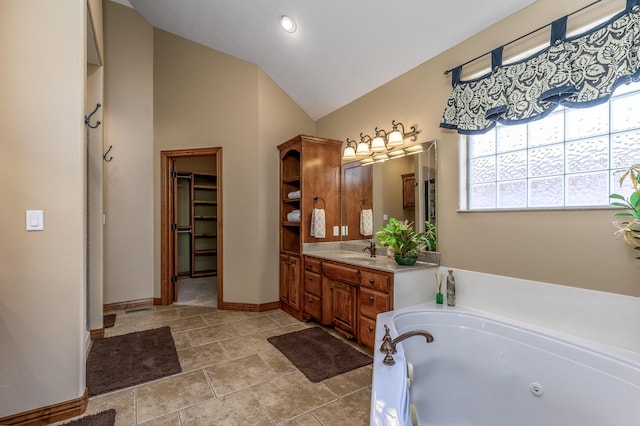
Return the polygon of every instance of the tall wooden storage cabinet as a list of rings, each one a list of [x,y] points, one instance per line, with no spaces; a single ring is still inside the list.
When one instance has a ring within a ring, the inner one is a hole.
[[[333,236],[333,226],[340,226],[340,173],[342,142],[305,135],[300,135],[279,145],[280,157],[280,269],[280,304],[282,310],[297,318],[302,319],[304,300],[302,276],[302,248],[304,243],[332,241],[340,241],[340,236]],[[325,211],[325,238],[318,238],[311,236],[310,224],[314,207]]]

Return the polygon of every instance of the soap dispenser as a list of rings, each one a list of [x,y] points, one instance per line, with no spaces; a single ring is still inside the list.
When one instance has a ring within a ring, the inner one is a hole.
[[[453,275],[453,270],[449,269],[448,271],[446,291],[447,293],[447,305],[450,306],[455,306],[455,278]]]

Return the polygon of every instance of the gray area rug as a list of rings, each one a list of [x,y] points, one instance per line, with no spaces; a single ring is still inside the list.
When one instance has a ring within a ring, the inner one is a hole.
[[[269,337],[267,340],[292,362],[310,381],[315,383],[369,364],[373,361],[371,357],[361,352],[339,339],[329,334],[321,328],[313,327],[304,330],[277,336]]]
[[[88,356],[86,369],[87,373],[86,378],[90,396],[97,395],[135,385],[178,373],[182,371],[169,326],[96,340],[93,343]]]
[[[87,416],[65,423],[60,426],[115,426],[115,421],[116,413],[115,409],[111,409]]]

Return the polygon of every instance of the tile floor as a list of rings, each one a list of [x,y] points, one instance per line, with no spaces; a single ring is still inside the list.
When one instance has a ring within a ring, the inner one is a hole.
[[[369,425],[369,415],[372,367],[369,365],[318,383],[311,382],[266,340],[268,336],[283,334],[315,325],[300,322],[280,310],[258,313],[227,311],[219,311],[214,308],[172,305],[164,307],[157,306],[147,311],[126,313],[120,310],[114,327],[105,330],[106,337],[167,325],[171,327],[183,371],[180,374],[91,398],[85,415],[111,408],[117,409],[116,425],[157,425],[166,426],[212,425]]]

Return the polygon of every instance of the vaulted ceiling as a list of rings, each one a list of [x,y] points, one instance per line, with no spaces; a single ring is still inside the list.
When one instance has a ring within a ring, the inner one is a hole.
[[[312,119],[317,120],[395,78],[535,1],[531,0],[405,0],[399,1],[377,0],[114,0],[133,7],[153,26],[257,65],[267,73]],[[298,29],[293,33],[286,32],[278,25],[281,14],[293,17]]]

